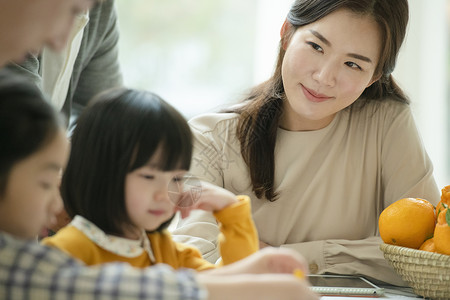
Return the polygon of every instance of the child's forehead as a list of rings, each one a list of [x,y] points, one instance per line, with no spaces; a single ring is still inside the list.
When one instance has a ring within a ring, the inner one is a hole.
[[[146,169],[152,171],[162,172],[167,173],[185,173],[188,171],[181,168],[177,167],[173,169],[167,170],[163,168],[162,168],[161,164],[155,164],[149,163],[144,165],[139,169]]]

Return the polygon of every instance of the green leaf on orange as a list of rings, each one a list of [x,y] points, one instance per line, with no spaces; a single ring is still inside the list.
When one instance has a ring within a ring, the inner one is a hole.
[[[446,214],[446,221],[448,226],[450,226],[450,209],[447,209]]]

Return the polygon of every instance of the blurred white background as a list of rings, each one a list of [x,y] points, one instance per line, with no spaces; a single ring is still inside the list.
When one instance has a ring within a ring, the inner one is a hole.
[[[126,84],[132,87],[146,89],[156,92],[182,112],[187,119],[201,113],[212,111],[239,100],[248,88],[268,78],[272,72],[276,58],[279,38],[279,31],[292,0],[117,0],[121,35],[120,48],[120,58]],[[401,52],[394,76],[411,99],[411,105],[426,147],[435,167],[435,174],[439,188],[450,184],[450,119],[450,76],[450,48],[449,44],[450,26],[450,0],[410,0],[410,20],[407,38]]]

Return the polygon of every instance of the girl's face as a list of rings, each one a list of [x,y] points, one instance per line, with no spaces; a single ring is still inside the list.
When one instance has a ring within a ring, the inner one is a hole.
[[[60,212],[63,206],[59,190],[62,171],[67,162],[69,151],[69,144],[64,132],[61,130],[50,143],[40,150],[14,165],[11,170],[4,194],[0,196],[0,230],[7,232],[20,238],[28,239],[35,238],[42,229],[51,225],[55,220],[55,215]]]
[[[292,131],[309,130],[315,130],[326,127],[333,119],[336,113],[355,102],[365,89],[375,81],[374,74],[379,59],[381,39],[378,25],[370,17],[357,15],[347,10],[338,10],[315,22],[298,28],[293,35],[288,44],[284,46],[286,51],[282,66],[282,77],[287,100],[284,105],[284,114],[281,120],[281,127]],[[281,33],[287,28],[285,24]]]
[[[144,229],[148,231],[152,231],[156,229],[163,223],[170,219],[175,212],[175,207],[169,197],[168,189],[170,184],[182,179],[186,171],[184,170],[166,171],[162,171],[155,167],[159,159],[159,151],[154,155],[148,164],[131,172],[126,176],[125,183],[125,198],[127,213],[136,230],[125,230],[125,237],[133,239],[139,238],[140,230]]]
[[[34,52],[39,51],[42,46],[46,45],[55,50],[61,50],[65,45],[71,30],[75,17],[89,9],[93,5],[94,0],[16,0],[12,1],[2,1],[6,4],[0,4],[0,8],[6,13],[2,14],[0,11],[0,66],[8,60],[13,60],[17,61],[22,60],[28,51]]]

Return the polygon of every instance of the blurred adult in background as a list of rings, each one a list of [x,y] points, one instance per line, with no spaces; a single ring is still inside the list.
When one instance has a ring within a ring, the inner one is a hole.
[[[65,47],[74,22],[79,14],[88,10],[93,5],[93,0],[68,0],[64,1],[48,0],[41,0],[37,1],[29,0],[0,0],[0,67],[4,65],[10,60],[18,62],[23,61],[28,52],[35,52],[45,45],[54,50],[60,50]]]
[[[15,73],[21,74],[36,84],[44,93],[54,107],[64,113],[67,123],[69,136],[75,125],[77,117],[90,100],[98,93],[113,87],[122,86],[122,75],[119,64],[118,55],[118,46],[119,34],[114,0],[82,0],[93,5],[91,9],[79,5],[78,1],[70,0],[76,4],[71,21],[72,26],[48,25],[47,31],[51,32],[55,28],[60,28],[60,33],[48,38],[45,46],[41,48],[42,44],[35,45],[27,56],[25,60],[10,64],[6,67]],[[58,216],[58,222],[52,226],[50,234],[56,231],[70,222],[70,219],[64,210]],[[48,233],[45,230],[41,235],[45,237]],[[33,24],[41,24],[37,19]],[[47,0],[46,4],[50,6],[51,1]],[[52,17],[47,17],[49,24]],[[43,6],[33,8],[39,10]],[[51,11],[53,6],[46,10]],[[25,4],[21,6],[28,8]],[[28,2],[22,0],[18,2]]]
[[[66,28],[64,32],[65,37],[64,41],[58,40],[53,42],[41,49],[37,48],[27,56],[26,60],[17,64],[8,65],[8,69],[27,77],[39,86],[55,108],[61,109],[72,127],[79,113],[96,94],[110,88],[122,85],[122,76],[119,65],[118,56],[118,45],[119,33],[117,25],[117,17],[113,0],[83,0],[88,3],[95,3],[91,9],[81,7],[74,11],[72,28]],[[50,28],[58,28],[57,25]],[[54,47],[53,43],[59,43]]]

